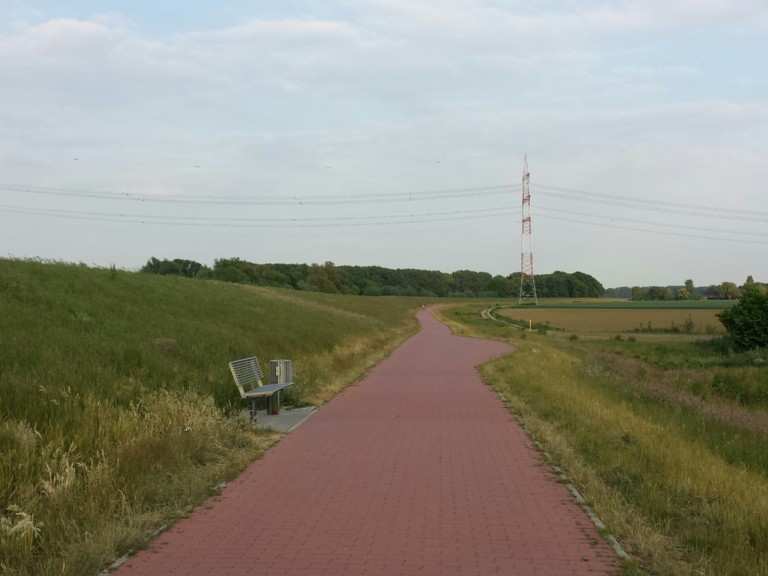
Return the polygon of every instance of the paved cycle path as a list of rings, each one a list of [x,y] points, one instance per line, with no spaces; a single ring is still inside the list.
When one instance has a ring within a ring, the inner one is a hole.
[[[217,496],[155,539],[149,548],[138,553],[116,571],[121,576],[368,575],[545,575],[616,574],[616,556],[562,484],[558,483],[494,392],[483,384],[474,366],[511,350],[503,343],[455,337],[425,309],[418,313],[422,329],[354,386],[350,386],[251,466]]]

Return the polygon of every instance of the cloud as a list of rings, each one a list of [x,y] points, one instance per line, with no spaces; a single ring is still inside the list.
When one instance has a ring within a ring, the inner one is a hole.
[[[131,17],[118,14],[37,21],[0,32],[0,168],[6,181],[151,193],[242,194],[252,192],[283,194],[381,192],[492,184],[517,179],[519,155],[529,150],[534,174],[543,182],[713,203],[720,202],[724,181],[739,181],[728,202],[746,207],[758,197],[756,183],[768,178],[762,158],[768,132],[766,86],[760,79],[754,43],[741,45],[735,33],[759,30],[767,12],[762,2],[704,0],[700,2],[582,2],[542,3],[398,0],[365,0],[316,10],[314,18],[287,16],[268,19],[246,15],[233,26],[149,35]],[[346,237],[336,237],[318,245],[340,252],[316,256],[396,265],[420,235],[405,231],[401,237],[345,248]],[[445,231],[448,254],[478,254],[479,261],[440,265],[507,270],[506,253],[496,241],[469,248]],[[593,269],[594,263],[572,254],[557,262],[555,249],[567,240],[563,231],[550,230],[542,262],[553,267]],[[270,238],[258,238],[266,251],[262,256],[240,252],[224,239],[205,248],[214,255],[233,253],[268,259]],[[600,237],[586,230],[582,239],[600,244]],[[720,63],[698,53],[717,49]],[[413,260],[410,265],[438,266]],[[735,81],[746,74],[750,84]],[[683,175],[691,185],[682,190]]]
[[[320,39],[347,38],[355,36],[355,30],[349,23],[329,20],[251,20],[246,23],[226,28],[185,34],[183,38],[189,41],[230,41],[234,42],[251,41],[268,41],[276,39],[315,40]]]
[[[480,2],[473,0],[454,0],[438,3],[427,0],[370,0],[359,4],[359,14],[370,14],[369,20],[374,27],[378,21],[386,28],[391,28],[393,24],[405,31],[427,31],[434,34],[455,34],[458,40],[470,34],[482,34],[492,39],[500,30],[509,35],[523,36],[529,40],[542,35],[549,37],[561,35],[617,34],[668,29],[677,27],[686,28],[702,25],[738,25],[750,28],[762,27],[768,18],[768,7],[760,0],[680,0],[673,2],[665,0],[649,0],[641,2],[630,0],[562,2],[548,3],[542,8],[541,3],[515,2],[510,5],[493,2]]]

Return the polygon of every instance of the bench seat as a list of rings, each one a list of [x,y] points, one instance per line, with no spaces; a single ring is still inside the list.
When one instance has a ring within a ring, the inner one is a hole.
[[[244,398],[255,398],[269,396],[273,394],[291,386],[291,382],[286,384],[274,384],[264,385],[257,388],[244,394]]]

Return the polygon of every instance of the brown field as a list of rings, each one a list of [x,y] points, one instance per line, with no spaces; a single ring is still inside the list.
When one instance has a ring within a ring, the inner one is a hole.
[[[555,308],[517,309],[498,309],[497,314],[516,320],[531,321],[535,323],[548,323],[552,326],[571,332],[597,333],[602,332],[629,332],[637,330],[647,330],[649,326],[653,330],[669,330],[676,326],[682,331],[685,323],[690,319],[693,323],[692,333],[701,334],[723,333],[723,328],[717,317],[720,310],[684,309],[601,309],[589,308],[559,309]]]

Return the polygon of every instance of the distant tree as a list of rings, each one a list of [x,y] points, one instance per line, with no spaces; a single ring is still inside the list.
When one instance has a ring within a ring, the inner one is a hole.
[[[155,273],[155,274],[159,273],[160,266],[160,262],[156,257],[151,257],[147,262],[141,269],[141,272],[150,273]]]
[[[321,266],[316,264],[311,266],[307,279],[307,283],[310,289],[321,292],[334,293],[338,292],[338,289],[332,278],[335,279],[335,270],[332,263],[327,263]]]
[[[703,293],[706,298],[720,298],[720,287],[717,285],[709,285],[703,289]]]
[[[764,293],[768,291],[768,285],[756,282],[755,281],[752,275],[749,275],[746,280],[744,284],[741,288],[743,290],[750,288],[754,288],[760,292]]]
[[[378,296],[382,295],[382,287],[378,284],[372,281],[368,281],[363,289],[362,294],[369,296]]]
[[[325,274],[329,281],[333,283],[338,288],[338,277],[335,265],[332,261],[326,261],[323,265],[324,271],[325,269]]]
[[[468,270],[460,270],[449,274],[440,271],[412,269],[392,269],[375,266],[338,266],[329,261],[319,264],[254,263],[237,258],[216,259],[212,269],[193,261],[179,259],[159,260],[153,256],[141,270],[148,273],[181,275],[198,278],[212,278],[224,281],[316,291],[351,294],[380,295],[488,297],[510,297],[517,293],[519,286],[519,273],[503,276]],[[591,275],[580,272],[569,273],[557,271],[536,276],[538,295],[542,297],[600,297],[606,292],[601,283]]]
[[[195,261],[183,259],[161,260],[153,257],[142,267],[141,271],[147,273],[153,273],[163,275],[175,275],[193,278],[197,277],[202,271],[210,269]]]
[[[233,257],[232,259],[218,259],[214,262],[213,277],[218,280],[237,283],[250,283],[250,279],[243,269],[245,262]]]
[[[203,266],[197,274],[196,278],[201,279],[212,279],[213,277],[213,271],[207,266]]]
[[[637,286],[631,288],[631,296],[632,300],[643,300],[647,298],[647,289]]]
[[[493,295],[501,297],[507,297],[512,295],[513,291],[513,286],[509,279],[499,275],[493,277],[487,286],[487,291],[492,293]]]
[[[477,272],[469,270],[460,270],[451,274],[454,290],[469,295],[476,296],[485,289],[492,279],[490,274],[483,272]]]
[[[685,288],[688,294],[688,299],[698,299],[699,295],[692,279],[687,279],[685,282]]]
[[[676,298],[678,300],[687,300],[690,298],[690,294],[687,288],[685,287],[682,287],[677,289]]]
[[[651,300],[662,300],[671,299],[673,296],[672,292],[669,288],[665,287],[657,286],[650,286],[646,291],[643,297],[638,299]]]
[[[719,287],[719,297],[723,299],[737,299],[740,295],[740,291],[736,284],[732,282],[722,282]]]
[[[622,287],[609,288],[605,290],[603,295],[609,298],[613,298],[630,299],[632,296],[632,291],[631,287],[625,286],[620,286]]]
[[[737,304],[719,314],[719,318],[738,348],[744,350],[768,346],[768,294],[760,291],[755,285],[745,287],[743,294]]]

